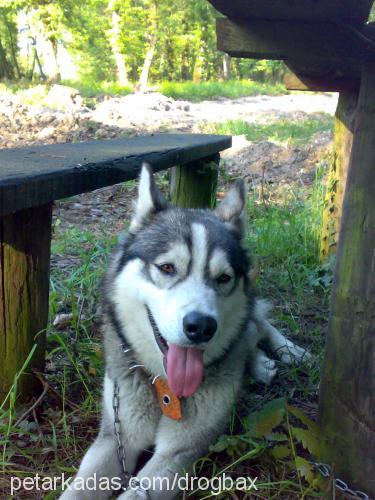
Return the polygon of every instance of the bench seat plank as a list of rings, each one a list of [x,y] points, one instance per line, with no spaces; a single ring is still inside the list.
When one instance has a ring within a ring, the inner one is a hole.
[[[136,178],[143,160],[150,162],[155,172],[176,165],[183,165],[213,155],[231,146],[231,137],[201,134],[170,134],[166,133],[122,139],[93,141],[71,144],[58,144],[6,149],[0,151],[0,216],[48,203],[52,201]]]

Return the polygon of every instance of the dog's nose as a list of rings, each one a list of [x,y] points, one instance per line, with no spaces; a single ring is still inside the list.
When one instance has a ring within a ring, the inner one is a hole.
[[[213,317],[196,312],[193,311],[187,314],[183,319],[183,328],[186,335],[191,341],[195,343],[206,342],[210,340],[216,332],[217,328],[217,321]]]

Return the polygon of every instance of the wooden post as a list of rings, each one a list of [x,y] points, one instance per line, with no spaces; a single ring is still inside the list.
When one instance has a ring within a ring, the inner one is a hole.
[[[171,199],[174,204],[182,207],[195,208],[214,208],[216,200],[216,193],[220,155],[218,154],[182,166],[174,167],[171,171]]]
[[[356,92],[340,92],[335,116],[334,135],[334,146],[327,183],[327,191],[324,206],[320,256],[323,261],[331,254],[336,252],[336,247],[339,235],[342,215],[342,206],[346,183],[351,151],[355,121],[355,115],[358,97]]]
[[[31,375],[31,368],[43,369],[45,352],[45,331],[48,315],[48,303],[52,204],[48,204],[1,217],[0,224],[0,404],[11,388],[15,378],[21,369],[35,344],[36,348],[32,357],[24,373],[17,382],[18,393],[22,399],[26,399],[34,388],[35,380]]]
[[[321,382],[319,416],[322,432],[328,443],[328,459],[333,466],[335,474],[348,482],[353,487],[364,491],[371,496],[375,493],[374,455],[375,443],[375,174],[375,63],[366,63],[363,70],[351,157],[344,202],[341,232],[339,241],[326,349]]]

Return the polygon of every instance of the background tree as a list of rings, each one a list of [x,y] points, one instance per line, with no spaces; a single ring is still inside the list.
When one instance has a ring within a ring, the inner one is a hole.
[[[109,0],[108,5],[108,9],[111,14],[111,28],[108,33],[109,33],[109,39],[113,55],[115,60],[117,71],[118,82],[122,85],[129,85],[128,72],[123,51],[123,47],[121,43],[121,37],[120,16],[119,12],[118,3],[116,0]]]
[[[61,81],[66,64],[61,57],[63,49],[73,58],[76,68],[77,79],[93,82],[116,80],[121,86],[136,81],[143,91],[152,82],[163,80],[188,80],[203,81],[229,77],[229,58],[216,50],[215,18],[217,14],[206,0],[133,0],[88,0],[81,2],[70,0],[0,0],[0,78],[18,79],[24,76],[31,78],[36,74],[43,78],[45,72],[50,82]],[[259,80],[279,79],[282,75],[283,65],[276,61],[257,61],[232,59],[231,64],[231,78],[253,78]],[[29,50],[27,56],[20,54],[21,39],[28,36]],[[21,29],[21,20],[27,17],[27,24]],[[45,50],[45,43],[50,47],[49,56]]]

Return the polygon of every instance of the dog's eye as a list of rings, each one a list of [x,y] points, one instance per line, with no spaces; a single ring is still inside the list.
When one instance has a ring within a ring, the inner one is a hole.
[[[231,279],[231,278],[232,277],[227,274],[223,273],[223,274],[219,276],[216,280],[218,284],[224,284],[228,283]]]
[[[169,263],[164,263],[166,264],[157,265],[158,269],[163,273],[166,274],[171,275],[175,273],[175,268],[173,264]]]

